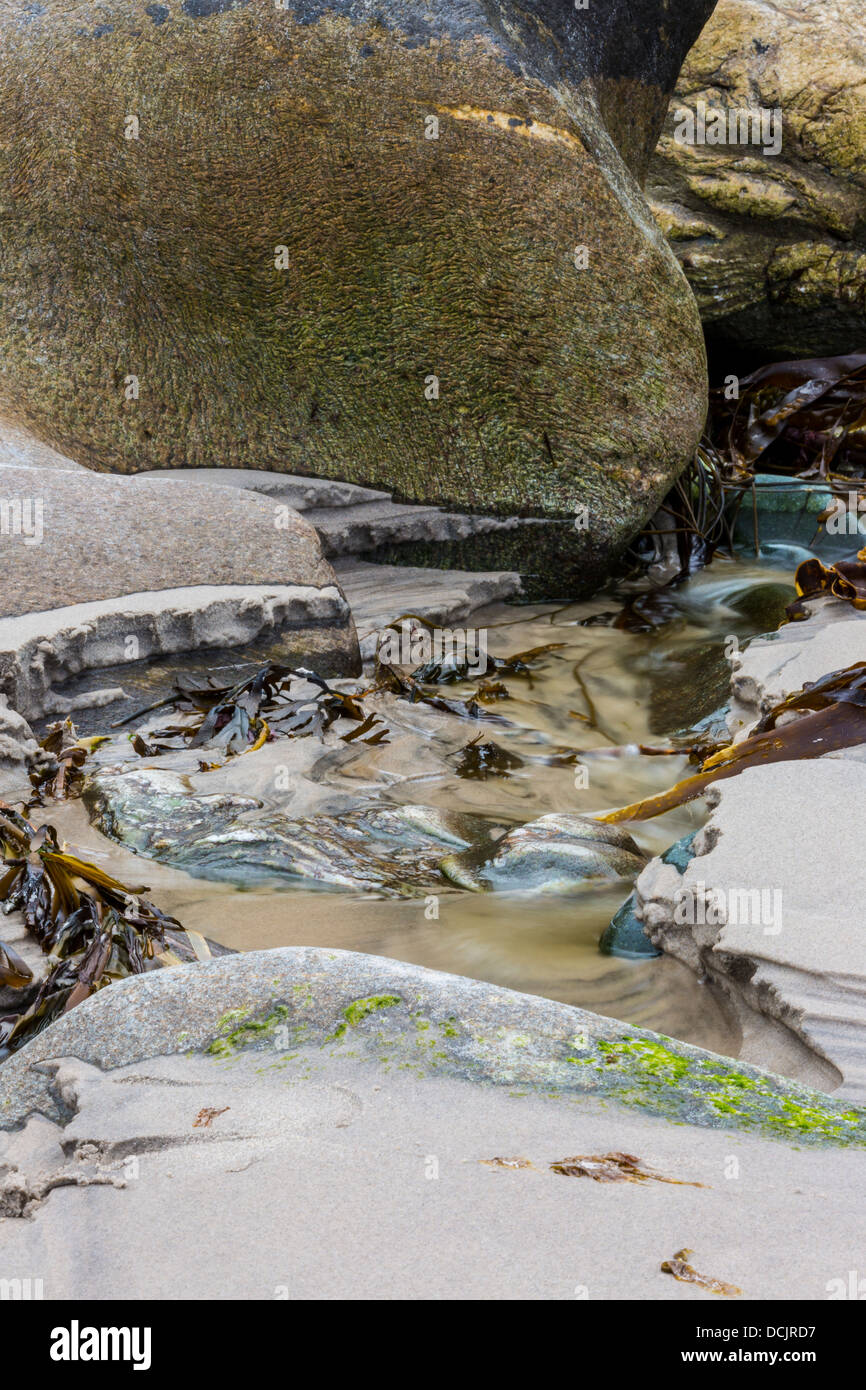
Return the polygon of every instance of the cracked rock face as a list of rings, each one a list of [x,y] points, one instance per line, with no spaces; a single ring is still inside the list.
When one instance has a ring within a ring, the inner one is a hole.
[[[27,763],[36,755],[38,746],[30,726],[22,716],[9,706],[7,696],[0,694],[0,771],[8,771],[12,768],[18,770]]]
[[[792,0],[770,5],[763,0],[722,0],[684,65],[647,185],[650,202],[693,286],[708,335],[731,348],[753,350],[785,359],[846,353],[866,332],[866,26],[862,0]],[[697,111],[702,102],[708,111],[781,110],[783,119],[782,150],[765,156],[762,145],[677,143],[677,110]]]
[[[404,0],[373,11],[361,0],[145,5],[142,0],[57,0],[45,7],[4,0],[0,9],[0,154],[2,403],[40,435],[91,467],[129,471],[178,466],[263,467],[388,487],[403,499],[492,513],[571,518],[586,505],[591,525],[569,534],[576,584],[590,585],[642,524],[691,456],[705,411],[705,353],[693,299],[638,185],[683,57],[713,8],[713,0],[612,0],[578,11],[564,0],[439,0],[431,5]]]
[[[747,1043],[743,1056],[766,1058],[795,1039],[804,1046],[788,1048],[790,1061],[776,1060],[781,1069],[860,1104],[866,1097],[866,929],[861,908],[866,881],[857,847],[866,836],[863,796],[866,774],[861,762],[831,758],[751,769],[715,788],[712,816],[695,841],[696,854],[683,873],[655,859],[636,882],[637,907],[651,941],[723,990],[738,1009],[745,1033],[756,1033],[758,1018],[771,1022],[756,1053]]]
[[[261,637],[282,638],[281,658],[288,664],[308,664],[328,674],[354,674],[360,669],[360,653],[351,613],[313,525],[283,502],[241,489],[180,480],[125,478],[47,464],[34,453],[35,440],[23,431],[16,435],[27,462],[0,463],[0,499],[4,504],[3,581],[0,593],[0,691],[21,714],[31,719],[59,708],[52,688],[83,671],[145,660],[154,655],[247,643]],[[0,714],[0,763],[13,756],[9,710]],[[0,452],[5,434],[0,420]]]

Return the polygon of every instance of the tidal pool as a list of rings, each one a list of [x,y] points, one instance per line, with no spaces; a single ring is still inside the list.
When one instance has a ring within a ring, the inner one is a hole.
[[[689,766],[683,756],[642,755],[637,745],[658,745],[715,714],[727,699],[730,647],[777,626],[793,593],[790,573],[757,561],[716,559],[712,566],[666,594],[663,623],[634,632],[609,621],[623,607],[623,591],[572,605],[494,606],[472,616],[473,628],[486,630],[488,650],[498,657],[553,643],[531,675],[504,678],[507,694],[488,706],[509,723],[480,725],[480,737],[510,754],[506,773],[479,778],[459,775],[461,752],[479,733],[479,725],[401,701],[392,742],[375,747],[347,744],[334,757],[333,786],[354,786],[382,806],[411,802],[523,822],[554,811],[589,814],[631,802],[673,784]],[[147,884],[154,901],[194,930],[240,951],[288,945],[332,946],[394,958],[554,998],[734,1056],[738,1054],[740,1030],[719,999],[673,958],[621,961],[600,954],[598,939],[630,889],[629,883],[588,883],[568,897],[442,891],[435,896],[385,900],[366,894],[261,881],[211,882],[137,855],[107,839],[89,824],[81,802],[48,807],[40,817],[52,821],[74,851],[96,861],[129,883]],[[234,654],[100,673],[88,686],[123,686],[128,700],[74,715],[82,732],[103,731],[126,710],[161,698],[178,667],[195,672],[247,670]],[[234,759],[208,775],[207,789],[255,795],[270,810],[287,809],[272,770],[286,757],[286,742],[274,742],[251,759]],[[657,854],[702,823],[702,801],[632,829],[645,852]],[[123,730],[97,753],[98,765],[140,764]],[[467,699],[474,686],[450,684],[442,693]]]

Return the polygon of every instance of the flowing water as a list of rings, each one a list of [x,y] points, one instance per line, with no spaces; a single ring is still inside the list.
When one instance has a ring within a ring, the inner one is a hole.
[[[353,743],[340,751],[334,777],[387,804],[413,802],[524,822],[552,811],[591,813],[637,800],[676,782],[689,766],[682,756],[651,757],[639,753],[636,744],[657,744],[711,716],[726,700],[730,668],[724,645],[776,628],[793,593],[790,573],[755,562],[720,559],[671,594],[665,623],[650,631],[630,632],[607,621],[622,602],[603,595],[572,606],[493,607],[472,617],[476,629],[487,628],[489,652],[500,656],[550,643],[562,644],[546,655],[530,677],[506,677],[507,696],[494,705],[510,725],[485,725],[481,737],[513,755],[507,775],[477,779],[458,776],[459,751],[476,735],[479,726],[398,700],[400,730],[391,743],[370,749]],[[628,962],[600,954],[598,939],[629,890],[628,883],[588,884],[568,897],[441,892],[435,904],[423,898],[383,900],[363,894],[259,882],[234,885],[197,879],[116,846],[89,825],[81,802],[69,802],[44,812],[75,852],[95,860],[128,882],[148,883],[151,898],[193,930],[240,950],[290,945],[337,947],[385,956],[544,995],[736,1056],[738,1031],[719,1000],[683,966],[669,957]],[[231,759],[225,770],[210,773],[209,790],[245,791],[278,809],[271,771],[287,744],[273,743],[251,760]],[[634,836],[647,853],[657,854],[702,823],[704,803],[698,802],[635,828]],[[144,667],[138,679],[125,668],[121,681],[139,704],[160,697],[175,666]],[[112,708],[75,717],[81,731],[101,729],[117,712]],[[117,740],[97,755],[102,763],[132,756]],[[588,783],[577,786],[573,752],[580,752]],[[472,686],[448,686],[443,694],[467,697]],[[185,667],[206,670],[200,656]]]

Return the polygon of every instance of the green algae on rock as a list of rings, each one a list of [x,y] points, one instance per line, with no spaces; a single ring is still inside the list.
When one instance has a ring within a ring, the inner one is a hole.
[[[39,1035],[0,1068],[0,1127],[13,1126],[37,1109],[50,1118],[63,1112],[44,1060],[68,1055],[107,1069],[177,1052],[210,1054],[216,1067],[231,1069],[240,1055],[255,1051],[265,1068],[279,1068],[290,1081],[293,1074],[327,1076],[331,1061],[349,1055],[391,1069],[407,1069],[417,1076],[453,1076],[475,1083],[580,1100],[585,1097],[706,1128],[746,1132],[799,1145],[866,1146],[866,1112],[748,1065],[554,1001],[382,958],[343,951],[300,947],[239,954],[181,970],[162,971],[118,983],[84,1003]]]
[[[170,970],[115,984],[31,1042],[0,1069],[0,1124],[36,1100],[36,1090],[49,1084],[42,1074],[23,1075],[30,1062],[62,1052],[108,1067],[167,1052],[205,1052],[226,1068],[252,1048],[263,1065],[286,1073],[327,1074],[329,1062],[346,1055],[424,1076],[457,1076],[464,1080],[574,1098],[592,1097],[688,1125],[739,1131],[800,1145],[866,1145],[866,1111],[741,1062],[557,1002],[373,956],[303,946],[231,956],[186,970]],[[178,1039],[177,1020],[183,1018],[183,1037]]]
[[[55,0],[46,8],[5,0],[0,7],[0,350],[0,402],[12,415],[93,468],[129,471],[180,466],[262,467],[387,487],[404,499],[514,516],[588,520],[554,540],[573,590],[594,585],[691,457],[705,412],[705,354],[693,298],[641,195],[638,181],[659,129],[679,64],[714,6],[712,1],[613,0],[578,12],[560,0],[502,3],[400,0],[374,14],[359,0],[171,5],[159,19],[142,0]]]

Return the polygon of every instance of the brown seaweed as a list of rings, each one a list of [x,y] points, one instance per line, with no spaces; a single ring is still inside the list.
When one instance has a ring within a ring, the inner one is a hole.
[[[751,504],[756,554],[760,548],[755,473],[760,470],[808,483],[818,479],[841,498],[852,492],[866,492],[866,352],[836,357],[771,363],[740,379],[735,397],[726,388],[712,391],[706,434],[690,464],[658,509],[665,520],[663,528],[646,527],[630,553],[643,566],[660,558],[659,539],[675,539],[680,567],[671,584],[677,584],[710,561],[717,549],[733,550],[733,529],[739,507]],[[618,625],[634,632],[652,631],[676,614],[666,597],[669,584],[639,599],[632,599],[614,621]],[[835,506],[819,518],[819,523],[837,510]],[[801,618],[803,610],[795,609],[791,618]]]
[[[862,549],[854,560],[841,560],[827,567],[817,558],[812,558],[800,564],[795,575],[797,598],[786,610],[788,620],[801,620],[807,616],[804,605],[807,601],[824,595],[831,596],[850,603],[857,610],[866,610],[866,549]]]
[[[33,973],[31,969],[16,951],[8,944],[0,941],[0,985],[8,988],[17,989],[25,988],[31,984],[33,979]]]
[[[777,762],[815,758],[829,752],[866,742],[866,663],[857,663],[850,667],[827,675],[786,698],[764,717],[750,736],[738,744],[719,746],[704,757],[699,772],[664,792],[597,818],[604,823],[649,819],[682,805],[701,795],[714,782],[737,775],[745,769]],[[801,716],[777,728],[779,717],[793,712]]]
[[[722,392],[713,394],[714,437],[726,446],[735,460],[753,469],[760,460],[761,468],[800,476],[830,478],[834,464],[851,476],[866,471],[866,352],[846,356],[778,362],[765,365],[740,381],[738,399],[729,402]]]
[[[51,725],[39,743],[43,755],[30,770],[29,777],[34,793],[29,802],[29,806],[44,805],[46,796],[57,801],[79,796],[84,782],[83,766],[89,753],[100,743],[107,741],[105,736],[98,735],[80,738],[70,718]]]
[[[456,768],[457,775],[467,779],[486,780],[492,777],[501,777],[508,776],[512,770],[523,767],[523,759],[492,742],[481,743],[480,734],[460,751]]]
[[[411,703],[422,703],[439,711],[476,721],[484,721],[510,727],[510,722],[500,715],[485,709],[476,698],[466,701],[444,697],[428,691],[413,676],[390,664],[379,661],[376,668],[376,684],[372,691],[386,690]]]
[[[146,739],[138,733],[132,737],[132,747],[143,757],[187,747],[219,749],[228,756],[256,750],[266,742],[281,737],[321,736],[340,718],[356,721],[360,727],[342,736],[343,740],[376,744],[386,741],[387,727],[379,715],[364,710],[360,697],[339,692],[314,672],[301,668],[295,670],[269,662],[230,686],[210,678],[203,683],[181,676],[175,681],[175,694],[151,709],[171,703],[186,721],[149,732]],[[151,711],[145,709],[118,722],[122,724]],[[219,764],[205,762],[204,771]]]
[[[143,888],[129,888],[97,867],[59,848],[55,829],[48,824],[38,829],[6,803],[0,802],[0,850],[2,854],[0,902],[5,913],[20,909],[27,929],[43,950],[57,961],[24,1011],[0,1017],[0,1054],[14,1049],[46,1027],[53,1020],[114,979],[142,972],[155,955],[155,945],[164,948],[166,927],[182,929],[179,923],[142,897]]]
[[[700,1183],[667,1177],[652,1170],[642,1168],[640,1159],[634,1155],[618,1152],[599,1155],[580,1155],[562,1159],[550,1164],[551,1171],[563,1176],[574,1177],[586,1177],[600,1183],[653,1181],[669,1184],[697,1187],[705,1187]]]
[[[662,1262],[660,1268],[662,1272],[669,1274],[681,1282],[693,1283],[715,1294],[725,1296],[738,1296],[742,1294],[742,1289],[726,1282],[698,1273],[687,1260],[694,1252],[687,1248],[679,1250],[670,1260]]]
[[[228,1111],[231,1107],[227,1106],[221,1108],[207,1107],[203,1107],[198,1113],[193,1122],[193,1128],[199,1127],[203,1128],[210,1127],[214,1119],[220,1115]]]
[[[521,1170],[532,1169],[533,1165],[529,1159],[521,1157],[508,1158],[506,1157],[494,1157],[489,1159],[482,1159],[478,1161],[486,1166],[500,1169],[513,1170]]]

